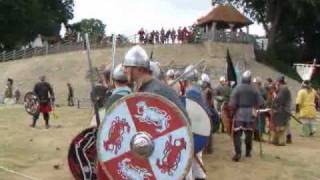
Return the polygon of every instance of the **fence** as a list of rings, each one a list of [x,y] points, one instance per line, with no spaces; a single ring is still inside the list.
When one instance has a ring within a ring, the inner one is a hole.
[[[45,56],[50,54],[54,54],[67,52],[76,51],[84,49],[84,42],[67,42],[63,43],[57,43],[53,45],[49,45],[47,44],[43,47],[27,48],[16,50],[5,52],[7,51],[0,52],[0,62],[4,62],[9,61],[23,59],[29,58],[37,56]],[[128,37],[128,39],[121,39],[119,38],[117,42],[117,46],[125,46],[134,44],[138,42],[137,39],[137,35],[133,35]],[[110,38],[106,38],[106,39],[102,41],[99,43],[91,43],[91,49],[97,49],[102,48],[111,47],[112,45]]]
[[[221,30],[214,30],[216,31],[211,31],[203,34],[203,38],[201,39],[205,40],[217,42],[221,42],[238,43],[244,43],[246,44],[255,42],[255,40],[254,36],[251,35],[243,32],[229,32]]]

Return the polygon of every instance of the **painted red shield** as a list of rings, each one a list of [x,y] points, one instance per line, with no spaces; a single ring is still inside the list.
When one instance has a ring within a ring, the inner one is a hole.
[[[75,137],[72,141],[69,148],[68,157],[68,164],[71,172],[73,176],[76,180],[91,179],[97,179],[96,170],[96,159],[97,155],[96,146],[96,140],[97,128],[93,127],[84,130]]]
[[[190,169],[193,155],[193,146],[192,133],[188,123],[187,119],[181,110],[172,102],[161,96],[149,93],[137,93],[125,97],[116,102],[107,112],[104,120],[99,129],[97,139],[97,145],[98,159],[101,164],[102,168],[109,178],[118,180],[131,179],[151,180],[160,179],[183,179]],[[142,132],[148,135],[153,143],[154,147],[150,156],[146,157],[138,156],[130,146],[130,142],[137,134]]]

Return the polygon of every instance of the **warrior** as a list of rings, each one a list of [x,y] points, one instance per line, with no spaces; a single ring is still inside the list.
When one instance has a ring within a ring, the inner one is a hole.
[[[265,133],[265,113],[259,113],[258,116],[259,116],[258,118],[259,122],[256,125],[256,127],[254,133],[254,140],[257,141],[263,141],[262,136],[261,138],[262,133]],[[264,101],[268,100],[267,99],[267,93],[265,88],[263,87],[262,86],[262,81],[260,77],[257,77],[253,79],[253,82],[257,91],[259,92],[260,96],[262,96]]]
[[[173,69],[169,69],[166,73],[166,80],[167,84],[171,84],[174,80],[175,76],[174,78],[175,73]]]
[[[190,65],[185,69],[185,73],[188,72],[184,78],[184,81],[186,89],[186,97],[196,102],[208,113],[208,114],[210,118],[212,113],[210,110],[202,93],[201,89],[196,82],[198,81],[198,71],[196,70],[191,70],[195,66],[191,65]],[[206,175],[202,167],[203,167],[202,155],[202,151],[201,151],[195,155],[195,160],[193,161],[192,168],[192,174],[194,175],[195,179],[206,179]]]
[[[155,32],[155,43],[158,44],[159,44],[160,40],[160,34],[158,30],[156,31]]]
[[[210,111],[212,111],[213,114],[215,114],[215,119],[213,119],[218,121],[218,122],[214,123],[219,125],[219,117],[217,111],[215,110],[214,103],[213,98],[214,100],[214,95],[213,90],[211,86],[210,78],[207,74],[203,73],[201,76],[200,84],[205,98],[206,102],[209,107]],[[213,138],[213,134],[215,129],[213,121],[211,124],[212,126],[212,132],[210,135],[208,144],[205,150],[206,153],[211,154],[212,154],[213,150],[213,143],[212,145]]]
[[[160,38],[161,44],[164,44],[165,42],[165,31],[163,27],[160,32]]]
[[[272,108],[272,116],[270,129],[271,131],[271,143],[282,146],[286,144],[286,134],[289,129],[290,112],[291,106],[291,93],[289,89],[286,84],[284,76],[280,76],[277,80],[275,84],[275,92],[274,97],[271,108]],[[291,143],[292,142],[292,138],[290,133],[288,133],[287,136],[287,143]]]
[[[123,65],[125,68],[125,72],[128,78],[129,83],[135,83],[135,91],[140,92],[148,92],[157,94],[165,97],[174,103],[182,110],[185,112],[184,107],[178,96],[174,90],[157,79],[153,77],[152,73],[150,73],[150,63],[149,59],[145,50],[139,46],[134,46],[126,53],[125,58]]]
[[[111,95],[106,101],[106,102],[105,106],[106,110],[115,102],[119,99],[131,93],[132,92],[130,88],[128,83],[128,79],[125,73],[124,72],[124,68],[122,64],[118,64],[114,70],[113,69],[112,76],[113,84],[115,88],[113,90]]]
[[[230,97],[231,92],[231,88],[228,81],[226,80],[224,76],[221,76],[219,80],[219,84],[215,89],[215,99],[217,102],[217,109],[218,111],[222,116],[223,112],[223,108],[226,108]],[[224,133],[225,131],[224,123],[223,122],[222,117],[221,120],[221,132]]]
[[[139,40],[139,42],[141,43],[145,42],[144,41],[145,32],[142,27],[139,32],[138,30]]]
[[[39,98],[40,105],[39,106],[39,111],[33,117],[33,123],[29,126],[34,127],[36,126],[36,123],[39,118],[40,113],[42,113],[45,121],[45,125],[48,130],[49,126],[49,121],[50,117],[49,112],[53,111],[52,110],[51,104],[54,103],[55,99],[55,98],[52,86],[47,82],[46,83],[46,78],[45,76],[41,76],[40,78],[40,82],[39,82],[34,86],[34,90],[33,91],[38,98]]]
[[[254,127],[255,121],[255,117],[253,116],[254,110],[263,106],[264,102],[261,96],[257,90],[251,84],[251,71],[245,71],[242,76],[242,83],[233,90],[230,98],[229,105],[234,113],[233,114],[233,124],[232,122],[233,130],[233,139],[235,154],[232,159],[233,161],[238,162],[241,158],[241,137],[243,133],[245,133],[246,157],[251,157],[252,143],[252,138]]]
[[[169,44],[170,39],[171,35],[171,33],[170,29],[168,29],[165,35],[165,40],[166,44]]]
[[[68,106],[74,106],[74,90],[70,83],[67,83],[68,92],[68,96],[67,100],[68,102]]]
[[[175,44],[176,38],[177,34],[176,36],[176,32],[174,28],[171,30],[171,36],[172,44]]]
[[[299,118],[301,118],[303,123],[302,130],[302,136],[313,136],[316,131],[316,113],[315,100],[317,95],[315,90],[311,87],[311,85],[309,81],[305,80],[304,82],[303,80],[302,86],[297,95],[296,102],[296,113],[299,114]]]
[[[5,91],[4,98],[4,104],[13,104],[15,103],[13,97],[14,99],[13,88],[13,79],[9,78],[8,77]]]
[[[181,44],[183,40],[183,33],[181,28],[180,26],[177,32],[179,33],[177,33],[178,35],[177,39],[178,37],[178,43],[180,43]]]

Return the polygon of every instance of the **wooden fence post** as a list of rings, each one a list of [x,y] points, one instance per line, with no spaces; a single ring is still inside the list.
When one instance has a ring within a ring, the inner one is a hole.
[[[45,52],[47,57],[49,49],[49,47],[48,42],[47,44],[46,42],[46,46],[45,49],[46,47],[46,52]]]
[[[16,50],[13,50],[13,53],[12,60],[15,60],[16,58]]]
[[[26,55],[26,48],[24,48],[23,51],[23,57],[22,58],[24,59]]]

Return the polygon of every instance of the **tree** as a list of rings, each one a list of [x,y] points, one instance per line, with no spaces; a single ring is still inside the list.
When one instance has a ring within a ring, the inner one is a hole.
[[[75,23],[71,25],[71,29],[76,32],[79,32],[82,36],[86,33],[88,33],[91,40],[95,42],[98,42],[102,40],[102,39],[105,35],[105,30],[106,26],[101,20],[91,18],[93,19],[84,19],[79,22]]]
[[[245,0],[220,0],[220,2],[227,2],[239,7],[243,7],[246,14],[259,23],[261,23],[265,29],[268,40],[268,52],[279,55],[276,48],[287,47],[303,49],[303,56],[319,56],[319,51],[320,19],[319,11],[320,5],[320,0]]]
[[[73,10],[74,4],[73,0],[5,0],[0,0],[0,44],[2,44],[4,49],[11,49],[19,47],[28,43],[32,40],[39,34],[46,36],[59,36],[60,27],[61,23],[67,24],[68,20],[73,18]]]

